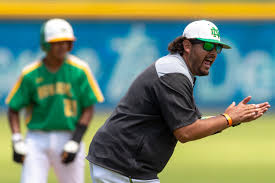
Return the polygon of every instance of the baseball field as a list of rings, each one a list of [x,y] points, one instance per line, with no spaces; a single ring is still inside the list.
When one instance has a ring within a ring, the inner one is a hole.
[[[243,124],[237,127],[229,129],[219,134],[196,141],[177,145],[175,152],[170,161],[164,170],[159,176],[161,183],[260,183],[272,183],[275,179],[275,126],[274,116],[270,113],[253,123],[247,124]],[[11,135],[5,115],[1,115],[0,120],[1,159],[0,168],[0,183],[14,183],[19,182],[20,176],[21,166],[12,162]],[[97,113],[89,129],[84,138],[86,145],[86,151],[91,140],[96,131],[102,124],[108,116],[108,113]],[[89,172],[88,162],[86,162],[86,168],[85,183],[91,183]],[[49,175],[49,183],[55,183],[57,180],[52,169]],[[22,122],[22,129],[24,133],[26,130]]]

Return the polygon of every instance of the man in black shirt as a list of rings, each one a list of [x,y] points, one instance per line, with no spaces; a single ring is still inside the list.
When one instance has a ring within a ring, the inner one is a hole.
[[[224,114],[207,119],[202,119],[201,114],[196,106],[193,95],[193,89],[195,82],[195,76],[201,76],[208,75],[211,66],[216,58],[217,54],[221,52],[222,48],[231,48],[220,40],[220,36],[218,28],[213,23],[203,20],[190,23],[185,29],[183,35],[175,39],[168,47],[170,54],[159,59],[139,75],[130,87],[127,93],[119,103],[109,118],[105,123],[97,132],[92,140],[87,158],[90,162],[91,174],[94,183],[111,183],[142,182],[158,183],[159,181],[157,174],[162,171],[173,153],[177,141],[183,143],[209,136],[225,129],[231,126],[257,119],[267,111],[270,106],[267,102],[259,104],[247,104],[251,97],[249,96],[237,105],[233,103],[226,109]]]

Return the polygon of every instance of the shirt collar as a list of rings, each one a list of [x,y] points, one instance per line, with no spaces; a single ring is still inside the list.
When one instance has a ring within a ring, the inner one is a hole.
[[[187,68],[190,75],[192,79],[193,83],[193,85],[195,85],[196,79],[196,78],[189,69],[185,61],[181,55],[177,53],[175,56],[179,58],[183,65]]]

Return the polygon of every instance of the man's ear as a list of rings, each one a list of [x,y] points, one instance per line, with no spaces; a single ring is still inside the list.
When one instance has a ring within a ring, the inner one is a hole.
[[[191,42],[188,40],[184,40],[182,44],[183,44],[184,50],[186,52],[189,54],[191,52],[192,46]]]

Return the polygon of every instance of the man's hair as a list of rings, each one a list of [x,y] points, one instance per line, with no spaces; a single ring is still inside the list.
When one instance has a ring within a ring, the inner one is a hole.
[[[171,42],[170,42],[168,46],[168,50],[171,54],[175,54],[177,53],[181,55],[183,55],[184,51],[183,42],[186,38],[185,38],[181,36],[178,37]]]

